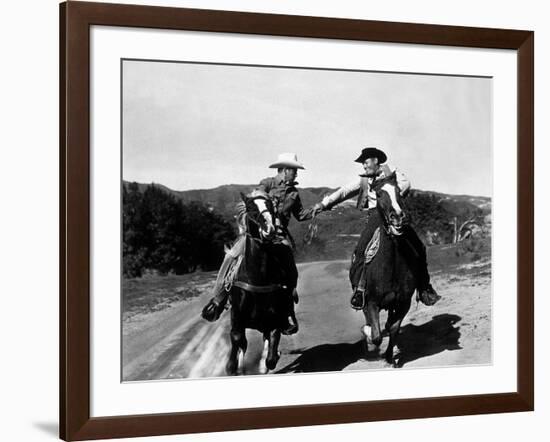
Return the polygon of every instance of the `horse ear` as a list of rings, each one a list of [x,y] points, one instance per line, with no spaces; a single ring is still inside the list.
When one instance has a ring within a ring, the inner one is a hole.
[[[397,176],[395,171],[393,171],[383,179],[379,181],[381,182],[379,183],[390,183],[397,184]]]

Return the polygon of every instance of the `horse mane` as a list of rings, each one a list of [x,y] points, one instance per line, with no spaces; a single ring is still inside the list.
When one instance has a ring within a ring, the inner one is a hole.
[[[266,199],[266,200],[270,199],[268,194],[264,191],[260,189],[254,189],[245,197],[255,199],[259,198]]]
[[[242,201],[241,201],[237,203],[235,207],[236,211],[236,217],[239,218],[243,217],[246,213],[246,204]]]
[[[374,181],[372,185],[373,190],[377,190],[385,184],[389,183],[390,184],[397,185],[397,181],[395,172],[393,172],[389,175],[375,180]]]
[[[235,205],[236,213],[235,218],[236,218],[239,234],[240,235],[244,234],[246,230],[246,226],[245,217],[247,212],[247,208],[245,203],[244,201],[240,201]]]

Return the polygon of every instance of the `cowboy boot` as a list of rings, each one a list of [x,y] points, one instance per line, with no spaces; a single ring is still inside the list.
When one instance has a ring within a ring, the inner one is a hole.
[[[282,330],[281,331],[282,334],[287,335],[292,335],[297,333],[299,329],[299,327],[298,322],[294,313],[293,313],[287,317],[287,327]]]
[[[219,301],[216,297],[212,298],[209,302],[203,309],[201,313],[202,318],[210,322],[214,322],[218,320],[224,310],[227,299],[228,293],[224,291],[225,299]]]
[[[298,302],[298,294],[296,290],[297,289],[293,289],[291,297],[291,300],[289,308],[290,310],[289,314],[287,318],[287,324],[285,328],[281,332],[282,334],[287,335],[292,335],[298,332],[299,328],[298,322],[296,316],[295,317],[294,304]]]
[[[434,305],[441,297],[435,290],[429,282],[423,289],[419,289],[417,292],[416,300],[419,301],[428,306]]]
[[[365,304],[366,295],[364,289],[362,289],[358,287],[354,292],[350,300],[350,304],[353,309],[357,310],[361,310],[364,308]]]
[[[366,269],[367,265],[365,262],[362,267],[361,274],[358,285],[354,290],[354,292],[350,300],[350,304],[353,309],[358,310],[363,310],[366,304],[366,289],[365,291],[366,283]]]
[[[421,302],[427,306],[433,306],[441,297],[435,290],[432,286],[430,282],[430,276],[428,271],[426,262],[425,255],[420,255],[420,259],[417,262],[417,267],[416,276],[419,283],[418,287],[417,292],[416,300]]]
[[[404,246],[403,250],[406,258],[413,269],[418,282],[418,286],[416,298],[417,302],[419,301],[428,306],[434,305],[441,297],[435,290],[430,283],[430,276],[428,270],[426,251],[425,247],[414,230],[410,226],[405,231],[401,239]]]
[[[224,281],[226,274],[235,258],[227,253],[219,270],[217,278],[213,290],[214,296],[203,309],[201,313],[202,318],[210,322],[217,321],[223,312],[229,296],[229,292],[225,290]]]

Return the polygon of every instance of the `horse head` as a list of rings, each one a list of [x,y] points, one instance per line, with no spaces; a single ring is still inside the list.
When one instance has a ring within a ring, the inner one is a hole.
[[[405,223],[405,212],[403,208],[401,194],[397,182],[395,173],[390,174],[392,175],[373,181],[372,187],[376,194],[377,198],[377,206],[383,217],[386,229],[393,235],[401,235],[403,230],[402,230]]]
[[[241,197],[243,204],[241,207],[241,216],[238,217],[243,220],[243,225],[245,232],[254,238],[264,241],[271,240],[275,232],[275,220],[274,207],[273,203],[269,197],[265,192],[259,190],[255,190],[247,195],[241,193]]]

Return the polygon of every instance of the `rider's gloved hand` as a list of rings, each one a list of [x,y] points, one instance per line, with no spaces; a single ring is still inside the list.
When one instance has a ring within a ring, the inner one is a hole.
[[[314,216],[315,216],[324,210],[326,208],[320,203],[316,203],[311,209],[313,217]]]

